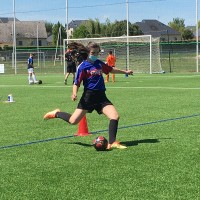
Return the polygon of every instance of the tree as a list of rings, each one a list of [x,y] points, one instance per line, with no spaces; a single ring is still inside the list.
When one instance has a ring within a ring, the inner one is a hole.
[[[173,21],[168,23],[169,26],[175,30],[181,33],[183,33],[183,32],[185,29],[185,25],[184,21],[186,20],[179,18],[173,18]]]
[[[96,34],[101,34],[101,25],[98,19],[96,19],[96,24],[95,22],[96,30]]]
[[[129,34],[130,36],[139,35],[143,35],[143,33],[140,29],[138,25],[134,24],[130,24],[129,29]]]
[[[98,19],[92,20],[93,19],[89,19],[85,24],[85,27],[86,25],[88,31],[89,31],[88,37],[100,37],[101,35],[101,27],[100,23]]]
[[[66,31],[62,24],[61,25],[59,21],[58,23],[54,25],[52,30],[53,38],[53,45],[56,45],[57,43],[57,42],[59,35],[59,29],[61,29],[61,38],[59,38],[61,41],[61,45],[63,43],[63,39],[67,38],[66,37]]]
[[[52,29],[54,25],[53,23],[45,21],[45,25],[47,33],[47,37],[48,36],[52,35]]]
[[[81,24],[78,28],[77,27],[73,33],[73,38],[85,38],[89,36],[90,34],[90,33],[87,28],[84,24]]]
[[[113,25],[112,34],[113,37],[125,35],[127,35],[127,30],[126,26],[127,26],[126,20],[122,21],[115,21]]]
[[[185,29],[182,34],[182,38],[185,40],[189,40],[194,38],[194,36],[193,32],[189,29]]]
[[[127,25],[127,21],[125,20],[121,21],[115,21],[114,25],[113,23],[112,36],[118,36],[127,35]],[[131,24],[129,21],[129,33],[128,35],[131,36],[138,35],[142,35],[142,32],[136,24]]]
[[[126,20],[120,21],[116,21],[113,23],[112,24],[108,18],[105,23],[100,23],[98,19],[92,20],[91,18],[90,20],[83,24],[82,24],[77,28],[75,30],[73,34],[73,37],[76,38],[81,38],[86,37],[90,38],[95,37],[114,37],[118,36],[127,35],[127,22]],[[131,24],[129,21],[129,34],[130,36],[137,35],[141,35],[142,33],[142,32],[136,24]]]
[[[104,37],[111,37],[112,35],[112,29],[113,25],[108,18],[107,20],[106,18],[106,22],[103,24],[101,24],[101,36]]]

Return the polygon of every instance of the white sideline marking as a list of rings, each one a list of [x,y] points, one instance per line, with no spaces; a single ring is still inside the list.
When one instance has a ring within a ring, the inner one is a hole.
[[[163,89],[178,90],[199,90],[200,88],[185,88],[171,87],[107,87],[107,88],[122,89],[122,88],[125,89],[130,89],[128,88],[133,89]]]
[[[152,86],[148,87],[142,87],[122,86],[124,87],[118,86],[108,86],[105,88],[110,89],[160,89],[177,90],[199,90],[200,88],[200,87],[198,88],[188,88],[172,87],[150,87]],[[49,85],[44,86],[40,85],[40,86],[22,85],[0,85],[0,87],[21,87],[38,88],[64,88],[69,87],[67,88],[72,88],[72,84],[71,86],[64,85],[66,86],[47,86]]]

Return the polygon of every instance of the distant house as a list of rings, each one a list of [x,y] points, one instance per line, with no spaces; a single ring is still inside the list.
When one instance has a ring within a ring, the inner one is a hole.
[[[162,23],[157,20],[142,20],[142,22],[136,22],[135,24],[139,26],[139,27],[143,33],[143,34],[148,35],[152,35],[154,37],[160,37],[160,41],[177,41],[181,40],[181,33]]]
[[[198,29],[198,40],[200,40],[200,29]],[[196,38],[196,34],[197,36],[196,31],[197,30],[193,31],[194,38]]]
[[[37,46],[37,41],[39,46],[46,46],[47,44],[47,34],[45,24],[45,22],[41,21],[16,21],[15,25],[16,41],[16,46]],[[0,23],[0,45],[1,47],[8,46],[12,46],[13,44],[13,21],[9,21],[6,23]]]
[[[188,29],[192,31],[194,33],[196,30],[196,26],[187,26],[186,29]]]
[[[53,44],[53,35],[49,35],[51,36],[47,37],[47,45],[50,46]]]
[[[87,22],[89,20],[73,20],[68,24],[68,28],[67,33],[69,37],[70,38],[73,34],[74,30],[78,27],[83,23]]]
[[[0,17],[0,23],[4,23],[13,22],[14,20],[14,18],[4,17]],[[15,20],[15,21],[19,21],[16,17]]]

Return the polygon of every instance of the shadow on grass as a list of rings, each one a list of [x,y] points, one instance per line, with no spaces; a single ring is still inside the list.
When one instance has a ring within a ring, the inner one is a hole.
[[[139,140],[129,141],[121,142],[121,144],[128,146],[126,147],[132,146],[136,146],[143,143],[158,143],[160,142],[159,139],[141,139],[143,140]],[[74,142],[72,143],[67,143],[69,144],[73,144],[80,145],[85,147],[89,147],[93,146],[92,144],[88,144],[80,142]],[[172,139],[170,138],[160,138],[163,139]]]
[[[136,146],[142,143],[157,143],[161,142],[157,139],[141,139],[143,140],[139,140],[131,141],[121,142],[121,144],[128,146],[126,147],[131,146]]]
[[[94,145],[90,144],[88,144],[80,142],[75,142],[71,143],[67,143],[70,144],[74,144],[86,147],[90,147]]]
[[[123,144],[127,146],[127,147],[130,146],[136,146],[143,143],[158,143],[161,141],[158,139],[143,139],[141,140],[130,141],[122,142],[120,143]],[[170,138],[159,138],[163,140],[164,139],[172,139]]]

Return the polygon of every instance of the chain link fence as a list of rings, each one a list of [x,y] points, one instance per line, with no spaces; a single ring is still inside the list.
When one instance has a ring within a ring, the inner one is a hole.
[[[196,50],[196,42],[189,42],[185,43],[179,42],[181,43],[160,43],[160,49],[161,67],[165,73],[192,73],[197,72],[197,64],[196,66],[197,61]],[[27,74],[27,60],[30,52],[35,54],[34,60],[34,64],[36,73],[41,73],[46,74],[51,73],[55,73],[64,74],[64,66],[62,48],[58,50],[55,48],[42,48],[37,51],[37,49],[33,49],[29,50],[27,49],[21,50],[17,50],[17,57],[16,70],[17,74]],[[3,51],[0,51],[0,64],[4,64],[4,74],[15,74],[15,70],[13,62],[13,55],[12,50],[7,50]],[[131,70],[132,69],[130,65]]]

